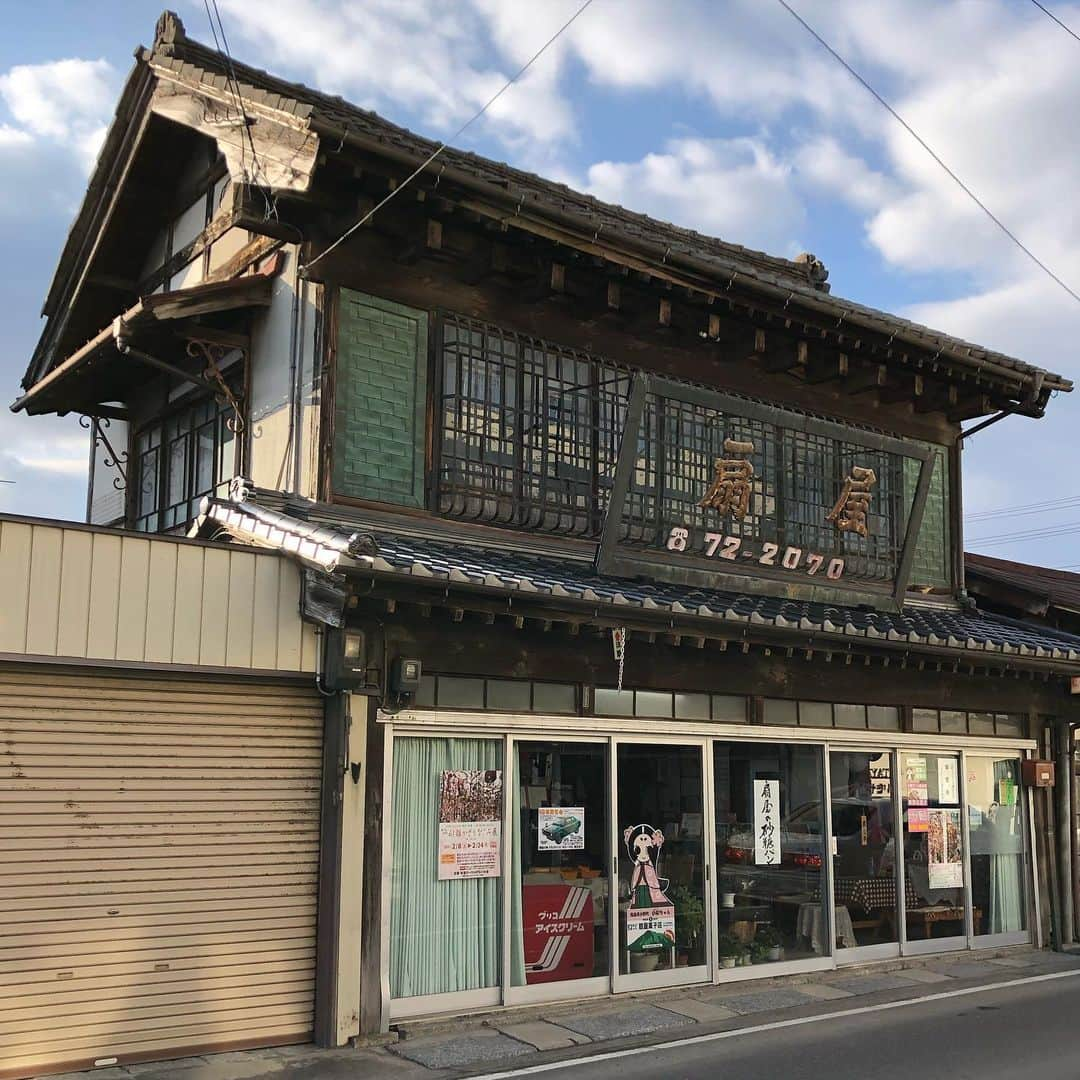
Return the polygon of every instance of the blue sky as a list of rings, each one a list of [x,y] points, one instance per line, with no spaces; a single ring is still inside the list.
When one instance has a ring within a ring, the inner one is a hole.
[[[604,198],[741,243],[789,256],[810,249],[829,266],[834,292],[923,321],[1071,376],[1080,376],[1073,343],[1080,339],[1080,307],[1027,262],[970,204],[895,122],[771,0],[595,0],[590,9],[460,143],[595,192]],[[878,88],[1027,244],[1080,292],[1080,214],[1074,192],[1080,157],[1073,112],[1080,95],[1080,45],[1024,0],[803,0],[795,5]],[[0,245],[7,256],[0,271],[0,307],[4,328],[0,380],[10,401],[39,331],[38,310],[136,44],[151,41],[159,6],[127,0],[101,5],[45,0],[29,5],[0,0],[7,30],[0,40]],[[449,136],[568,16],[577,1],[461,0],[219,0],[234,55],[336,93],[432,136]],[[1045,421],[1008,420],[972,440],[965,452],[965,509],[998,516],[970,522],[969,547],[1004,557],[1061,566],[1080,565],[1080,508],[1058,507],[1013,518],[997,511],[1080,495],[1073,478],[1080,393],[1054,401]],[[85,502],[85,437],[73,420],[0,418],[0,480],[0,509],[80,519]],[[176,5],[192,36],[210,39],[202,1]],[[1077,522],[1077,533],[1017,540],[1014,533]],[[1052,10],[1080,31],[1080,6],[1060,3]]]

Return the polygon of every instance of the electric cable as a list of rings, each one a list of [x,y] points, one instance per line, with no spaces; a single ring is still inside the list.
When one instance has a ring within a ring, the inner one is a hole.
[[[1066,498],[1038,503],[1028,504],[1012,508],[1002,508],[965,515],[965,523],[973,523],[996,519],[1023,516],[1039,513],[1051,513],[1066,509],[1072,509],[1080,504],[1080,495]]]
[[[1080,522],[1070,522],[1058,527],[1039,530],[1032,530],[1028,532],[1000,534],[988,536],[970,538],[967,543],[998,544],[1013,542],[1027,542],[1052,538],[1058,536],[1075,534],[1080,531]]]
[[[1038,0],[1032,0],[1035,6],[1041,10],[1045,14],[1054,22],[1080,43],[1080,36],[1059,18],[1054,14]]]
[[[1073,299],[1080,304],[1080,295],[1076,292],[1014,234],[946,163],[915,130],[864,77],[860,74],[785,0],[776,1],[855,79],[868,91],[917,142],[989,219],[1038,267]]]
[[[217,0],[203,0],[211,31],[218,53],[224,55],[227,65],[226,81],[240,111],[243,129],[251,152],[252,162],[251,181],[264,197],[264,219],[277,218],[276,200],[269,185],[259,181],[259,172],[264,170],[259,160],[251,132],[251,122],[247,113]],[[244,138],[242,134],[240,141],[240,157],[241,171],[246,173]],[[215,14],[211,15],[211,3]],[[214,23],[214,15],[217,21],[217,29]],[[220,42],[217,34],[220,28]]]
[[[407,177],[361,218],[351,226],[323,251],[309,261],[303,269],[308,270],[362,227],[384,206],[402,191],[466,130],[486,113],[489,108],[512,86],[519,80],[540,57],[587,9],[594,0],[586,0],[575,12],[477,112],[443,142]]]

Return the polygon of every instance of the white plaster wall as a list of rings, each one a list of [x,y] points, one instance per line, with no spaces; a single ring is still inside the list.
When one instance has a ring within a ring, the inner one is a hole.
[[[317,319],[316,286],[296,279],[297,248],[291,245],[283,249],[285,266],[275,280],[270,308],[256,315],[252,341],[248,473],[254,485],[315,498],[318,489],[319,377],[316,360]],[[299,287],[299,303],[296,310],[298,351],[296,372],[290,370],[295,298]],[[295,385],[299,386],[299,402],[295,414],[292,406]]]

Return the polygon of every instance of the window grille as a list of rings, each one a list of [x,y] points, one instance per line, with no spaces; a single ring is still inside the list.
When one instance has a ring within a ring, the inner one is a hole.
[[[777,408],[774,420],[726,414],[703,404],[649,394],[642,419],[634,470],[619,531],[619,544],[657,549],[672,526],[681,525],[770,542],[844,558],[846,577],[891,584],[898,569],[907,516],[903,456],[801,429],[803,413]],[[442,317],[441,441],[436,500],[440,514],[509,527],[595,538],[601,534],[616,469],[634,370],[526,335],[517,334],[456,315]],[[753,495],[745,518],[724,520],[698,504],[709,486],[726,439],[753,443]],[[839,531],[826,518],[854,465],[873,469],[876,477],[867,518],[868,536]]]
[[[438,495],[438,510],[448,516],[523,528],[590,537],[599,535],[616,464],[631,379],[629,371],[535,338],[513,334],[463,318],[449,317],[443,321],[441,428],[442,435]]]

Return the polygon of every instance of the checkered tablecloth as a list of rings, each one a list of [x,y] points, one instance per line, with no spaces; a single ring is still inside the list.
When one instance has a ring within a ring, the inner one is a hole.
[[[880,877],[859,877],[837,878],[834,884],[834,902],[839,905],[845,905],[868,913],[879,910],[894,910],[896,902],[896,880],[890,876]],[[906,905],[909,909],[919,905],[919,900],[910,882],[905,880]]]

